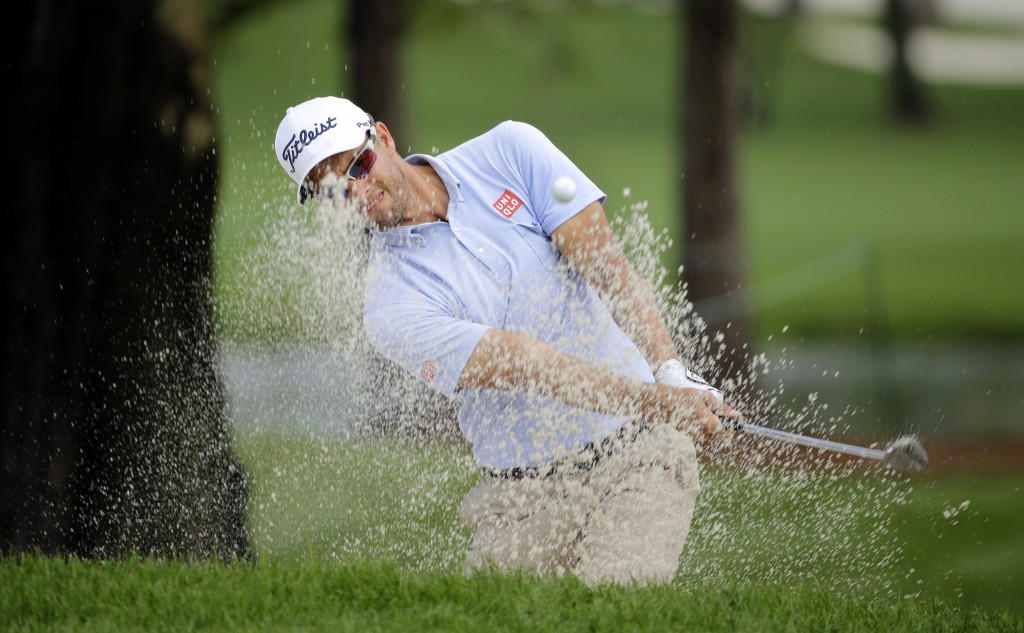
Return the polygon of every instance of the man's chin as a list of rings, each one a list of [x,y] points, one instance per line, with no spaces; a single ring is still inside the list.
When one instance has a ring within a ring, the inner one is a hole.
[[[403,207],[400,205],[393,205],[386,208],[382,206],[378,206],[368,210],[368,216],[379,230],[385,230],[396,227],[401,223],[403,216]]]
[[[399,221],[394,218],[389,217],[386,217],[376,220],[369,218],[367,220],[369,228],[373,228],[378,230],[383,231],[393,228],[399,225]]]

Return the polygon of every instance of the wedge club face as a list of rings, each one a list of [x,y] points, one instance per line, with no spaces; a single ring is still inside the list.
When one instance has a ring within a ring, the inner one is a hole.
[[[905,436],[895,440],[886,448],[884,459],[885,463],[893,469],[901,471],[919,471],[928,463],[927,453],[921,444],[915,437]]]

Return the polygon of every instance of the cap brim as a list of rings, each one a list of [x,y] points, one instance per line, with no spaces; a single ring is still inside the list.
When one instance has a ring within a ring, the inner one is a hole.
[[[303,205],[308,197],[306,193],[304,184],[310,172],[322,161],[334,155],[357,148],[365,140],[368,130],[361,129],[343,137],[335,138],[310,160],[309,166],[302,174],[298,182],[296,193],[296,199],[299,205]]]

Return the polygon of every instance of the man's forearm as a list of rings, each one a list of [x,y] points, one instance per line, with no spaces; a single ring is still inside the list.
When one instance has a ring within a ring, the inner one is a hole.
[[[678,359],[678,355],[650,284],[638,274],[625,255],[607,220],[602,206],[596,201],[567,222],[554,232],[553,239],[560,251],[574,269],[587,280],[608,308],[616,322],[637,346],[650,365],[655,369],[666,360]]]
[[[559,351],[547,343],[525,335],[492,329],[485,334],[469,359],[459,383],[460,388],[484,388],[518,392],[536,392],[573,407],[601,414],[638,417],[671,423],[680,428],[695,424],[699,426],[710,422],[708,416],[715,417],[702,393],[634,380],[617,374],[601,366]]]
[[[652,368],[656,369],[662,363],[671,359],[679,359],[677,351],[653,293],[648,283],[639,275],[620,251],[619,256],[622,260],[615,268],[615,279],[611,280],[605,290],[598,292],[616,322],[639,348]]]

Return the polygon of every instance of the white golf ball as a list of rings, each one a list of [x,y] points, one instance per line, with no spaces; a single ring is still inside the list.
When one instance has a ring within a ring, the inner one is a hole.
[[[556,179],[553,183],[551,189],[551,193],[554,199],[560,202],[569,202],[576,196],[576,184],[571,178],[564,176]]]

